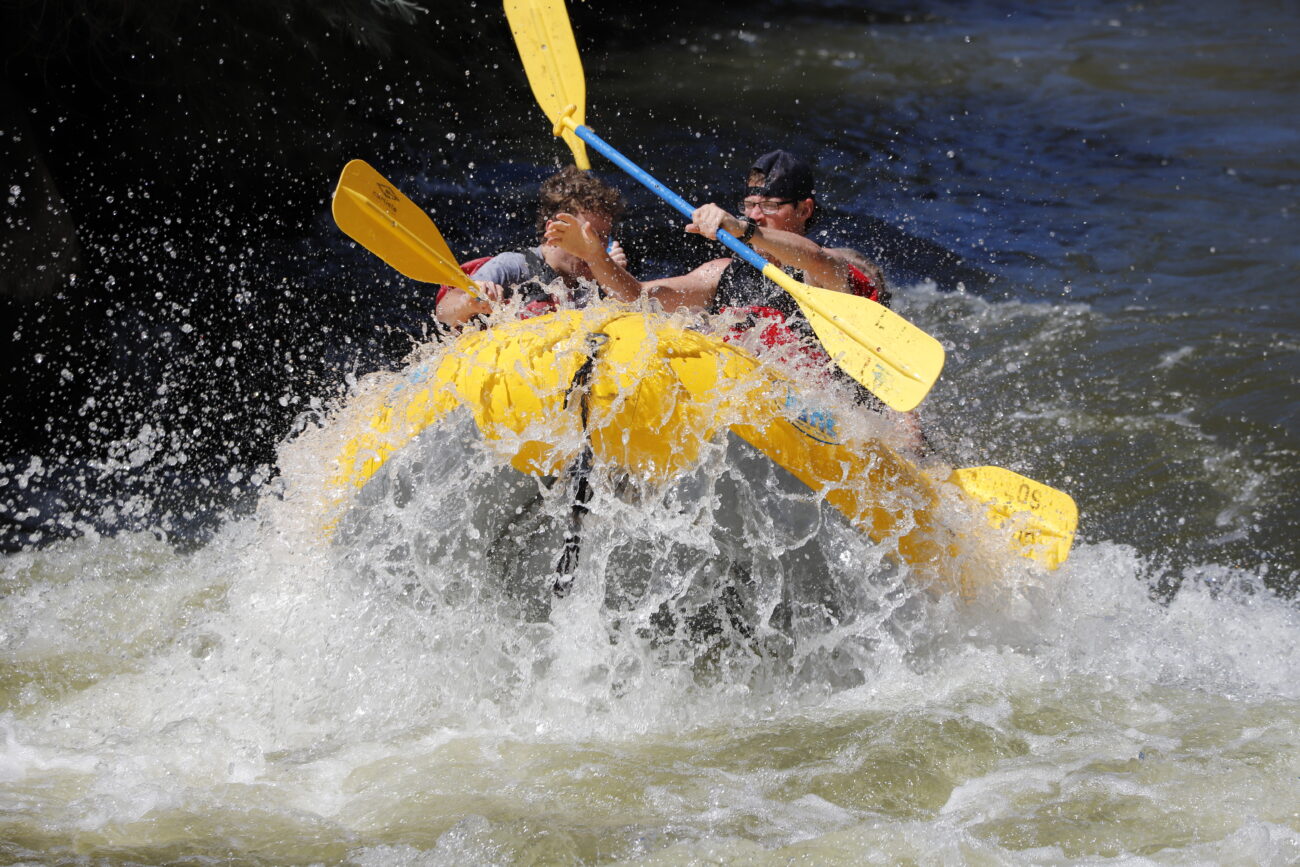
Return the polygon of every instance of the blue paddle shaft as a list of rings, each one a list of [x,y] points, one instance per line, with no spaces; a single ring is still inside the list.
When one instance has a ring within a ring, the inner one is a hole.
[[[578,125],[573,127],[577,136],[599,151],[618,166],[688,218],[692,217],[695,209],[692,205],[628,159],[601,138],[585,125]],[[751,248],[726,231],[719,228],[716,239],[749,264],[761,271],[765,268],[768,262]]]

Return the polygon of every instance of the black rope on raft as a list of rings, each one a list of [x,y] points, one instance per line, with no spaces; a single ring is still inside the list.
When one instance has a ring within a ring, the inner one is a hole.
[[[553,592],[557,598],[563,598],[571,590],[580,555],[582,526],[591,497],[590,475],[594,460],[594,456],[588,431],[589,395],[588,385],[599,351],[609,339],[605,334],[588,334],[587,338],[588,358],[574,375],[565,396],[565,408],[570,409],[574,395],[578,394],[578,408],[583,434],[583,447],[570,469],[569,480],[572,497],[569,526],[564,539],[563,549],[556,565]]]

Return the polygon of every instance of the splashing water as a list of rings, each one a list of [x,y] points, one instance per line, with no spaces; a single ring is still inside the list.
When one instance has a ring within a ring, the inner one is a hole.
[[[560,486],[513,472],[457,413],[401,450],[361,493],[333,539],[319,532],[323,484],[347,425],[335,416],[282,448],[282,478],[251,518],[227,524],[209,546],[182,556],[148,535],[83,538],[3,560],[0,800],[6,856],[54,861],[76,855],[161,864],[221,851],[242,862],[387,864],[644,861],[654,863],[981,859],[1025,864],[1103,858],[1284,863],[1300,854],[1296,791],[1300,616],[1250,572],[1205,566],[1168,605],[1150,599],[1145,579],[1156,565],[1127,545],[1086,541],[1057,573],[1012,570],[1007,588],[972,602],[923,590],[882,545],[849,530],[819,498],[792,486],[744,443],[721,438],[679,483],[652,490],[599,468],[572,594],[556,600],[549,588],[569,505]],[[361,382],[355,400],[393,385],[395,374]],[[1020,317],[1010,304],[973,317]]]

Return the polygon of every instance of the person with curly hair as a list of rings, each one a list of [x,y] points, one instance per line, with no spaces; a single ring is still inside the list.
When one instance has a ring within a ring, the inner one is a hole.
[[[436,317],[441,324],[456,330],[475,317],[490,315],[497,307],[516,301],[523,316],[534,315],[551,310],[563,302],[578,307],[588,302],[593,287],[584,286],[582,281],[595,282],[587,261],[544,240],[539,246],[520,251],[505,252],[466,264],[465,268],[481,291],[478,299],[456,287],[442,286],[436,301]],[[618,241],[611,241],[612,229],[626,208],[621,193],[589,172],[570,166],[543,181],[540,187],[537,222],[539,234],[559,217],[581,227],[585,236],[596,240],[613,260],[624,268],[628,261]]]

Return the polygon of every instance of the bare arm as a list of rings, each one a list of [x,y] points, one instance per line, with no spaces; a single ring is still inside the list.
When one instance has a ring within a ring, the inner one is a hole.
[[[825,248],[808,238],[795,233],[771,228],[757,227],[749,243],[757,251],[781,263],[803,271],[813,285],[846,293],[851,290],[849,260],[836,250]],[[715,204],[708,204],[696,210],[686,231],[716,239],[717,230],[722,229],[737,237],[744,233],[745,224]]]
[[[586,261],[590,267],[593,276],[612,297],[627,303],[635,302],[644,295],[656,300],[669,312],[681,309],[704,311],[712,302],[722,273],[731,260],[720,259],[707,263],[684,275],[656,280],[640,281],[634,277],[605,250],[599,238],[581,221],[572,215],[560,214],[546,227],[546,241]]]

